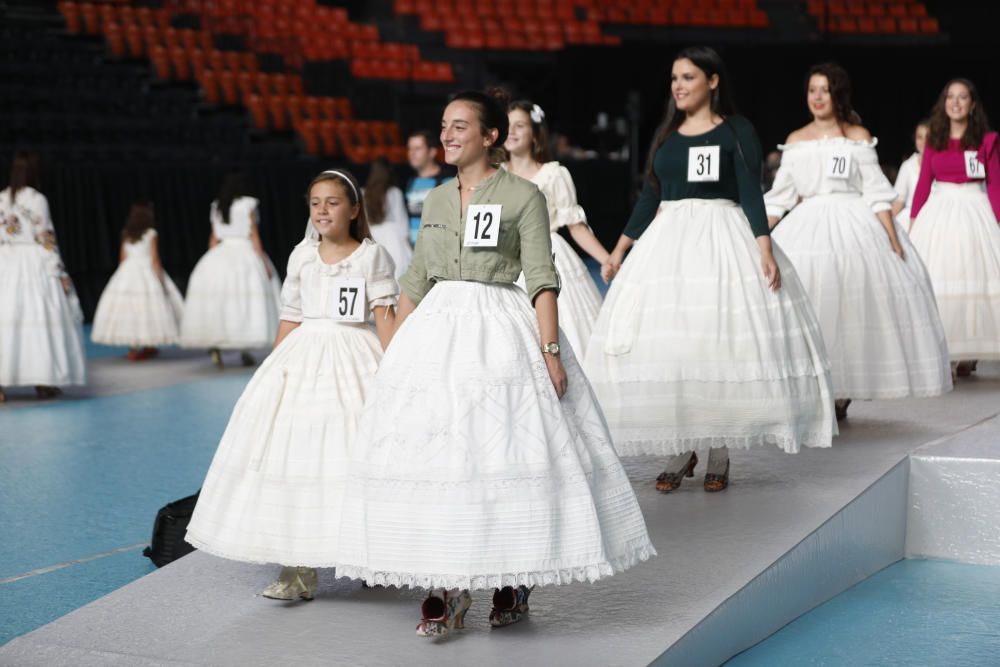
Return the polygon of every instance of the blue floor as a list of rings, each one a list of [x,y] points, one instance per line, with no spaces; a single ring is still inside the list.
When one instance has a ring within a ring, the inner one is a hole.
[[[187,384],[120,395],[43,404],[0,412],[0,645],[154,570],[139,547],[35,575],[38,570],[89,558],[131,546],[148,543],[156,511],[166,503],[198,490],[230,413],[249,376],[243,372]]]
[[[727,662],[727,667],[823,666],[987,667],[1000,666],[1000,567],[925,560],[904,560],[880,572],[796,620],[764,641]]]

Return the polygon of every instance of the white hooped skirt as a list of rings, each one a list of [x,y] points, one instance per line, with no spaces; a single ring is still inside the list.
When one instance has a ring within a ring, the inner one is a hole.
[[[612,445],[601,411],[565,337],[563,359],[569,389],[561,401],[556,396],[541,352],[536,316],[523,290],[513,285],[449,281],[436,284],[397,333],[381,364],[355,440],[342,521],[338,574],[366,580],[370,584],[433,588],[486,589],[508,585],[562,584],[608,577],[655,555],[635,495]]]
[[[248,562],[317,567],[333,566],[338,558],[339,526],[348,455],[356,434],[357,422],[383,352],[377,337],[367,326],[338,323],[328,320],[308,320],[291,332],[258,368],[236,405],[206,477],[186,538],[195,547],[221,557]]]
[[[1000,360],[1000,226],[981,183],[958,184],[935,182],[930,196],[914,222],[910,235],[911,242],[923,259],[932,282],[951,358],[955,360]]]
[[[91,336],[93,341],[100,344],[139,347],[168,345],[177,343],[184,304],[180,293],[168,275],[164,271],[162,283],[158,278],[149,261],[143,258],[126,258],[112,276],[101,295],[95,314]]]
[[[929,276],[918,254],[903,229],[896,230],[904,255],[903,261],[893,252],[887,234],[868,204],[857,194],[814,196],[799,203],[771,234],[794,265],[819,320],[829,360],[834,391],[836,398],[881,399],[936,396],[951,390],[952,384],[948,348]]]
[[[692,199],[662,202],[656,217],[638,240],[607,295],[588,348],[585,367],[610,424],[616,447],[621,455],[672,455],[714,447],[744,448],[771,443],[792,454],[802,447],[828,447],[837,431],[828,363],[819,327],[804,290],[790,262],[775,244],[773,253],[780,270],[782,286],[777,293],[770,291],[762,274],[760,250],[742,210],[732,201]]]
[[[581,352],[585,351],[602,303],[602,297],[583,261],[568,242],[558,233],[553,232],[551,236],[554,261],[560,280],[560,292],[558,298],[558,316],[560,329],[574,350]],[[525,287],[523,273],[517,281],[518,286]]]
[[[85,358],[82,327],[78,303],[66,294],[57,273],[58,257],[35,244],[0,244],[0,285],[4,295],[0,299],[0,387],[40,385],[50,386],[85,385]]]
[[[269,347],[276,337],[280,314],[280,295],[281,285],[273,266],[267,261],[272,273],[269,279],[265,268],[249,240],[237,239],[224,239],[212,248],[199,260],[190,277],[181,329],[181,346],[191,348],[248,349]]]

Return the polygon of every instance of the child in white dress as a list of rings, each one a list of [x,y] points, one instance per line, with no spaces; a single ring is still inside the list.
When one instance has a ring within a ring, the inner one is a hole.
[[[10,173],[10,186],[0,193],[0,286],[4,290],[0,302],[0,403],[6,400],[4,386],[34,386],[40,399],[60,395],[60,386],[85,384],[85,359],[83,346],[82,317],[71,281],[62,264],[46,197],[31,185],[34,181],[32,161],[24,154],[18,154],[13,161]]]
[[[186,539],[197,548],[222,557],[254,563],[279,563],[284,565],[278,580],[263,592],[266,597],[285,600],[312,599],[318,580],[315,568],[334,565],[338,556],[339,519],[345,483],[345,462],[376,370],[393,332],[398,291],[393,264],[387,252],[371,240],[356,181],[347,171],[325,171],[309,185],[309,204],[313,233],[292,250],[282,293],[282,312],[274,349],[256,372],[237,403],[207,475]],[[367,323],[369,311],[374,316],[375,332]]]
[[[155,354],[157,346],[174,344],[178,341],[180,321],[183,313],[183,300],[176,286],[163,269],[160,261],[152,204],[134,203],[123,228],[119,266],[103,291],[96,310],[91,337],[95,343],[110,345],[129,345],[128,358],[135,361],[145,359]]]
[[[508,151],[509,159],[505,166],[510,172],[534,182],[545,197],[549,214],[550,236],[554,261],[560,280],[558,303],[560,328],[574,349],[582,354],[585,350],[601,307],[602,297],[586,266],[577,253],[559,233],[559,229],[564,227],[579,246],[602,265],[610,255],[588,226],[585,212],[577,202],[576,189],[569,171],[557,161],[550,160],[548,145],[548,130],[544,112],[538,105],[526,100],[513,101],[508,108],[509,132],[504,148]],[[524,286],[523,276],[517,284]]]
[[[246,195],[240,175],[232,174],[227,179],[217,199],[211,204],[210,217],[212,229],[208,251],[199,261],[190,276],[181,328],[181,346],[188,348],[208,348],[216,366],[222,368],[222,350],[241,350],[244,366],[256,363],[248,350],[268,346],[275,338],[280,307],[281,284],[273,265],[263,249],[258,232],[258,199]]]
[[[363,197],[373,239],[390,253],[396,267],[396,279],[401,278],[409,266],[412,256],[412,247],[409,240],[410,230],[410,223],[403,194],[401,190],[393,184],[391,168],[383,158],[379,158],[372,162],[367,182],[363,190]]]

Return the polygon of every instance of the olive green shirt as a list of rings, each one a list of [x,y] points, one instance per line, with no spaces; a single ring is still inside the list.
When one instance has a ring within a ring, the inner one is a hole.
[[[523,270],[527,292],[532,300],[543,290],[550,289],[558,292],[560,284],[553,260],[546,201],[535,184],[499,168],[495,174],[483,180],[473,193],[468,204],[501,204],[498,247],[465,247],[466,221],[462,211],[458,179],[453,179],[431,190],[424,201],[419,234],[410,267],[400,281],[400,288],[417,305],[437,281],[458,280],[494,283],[514,283]]]

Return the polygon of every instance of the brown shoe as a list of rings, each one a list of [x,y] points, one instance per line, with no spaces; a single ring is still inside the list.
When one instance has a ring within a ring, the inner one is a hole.
[[[669,493],[679,488],[684,477],[694,477],[694,469],[699,461],[696,453],[693,452],[687,464],[680,471],[676,472],[663,471],[656,479],[656,490],[664,494]]]
[[[717,474],[709,473],[705,475],[703,486],[704,490],[711,493],[723,491],[728,488],[729,480],[730,462],[727,462],[726,471],[722,474]]]

